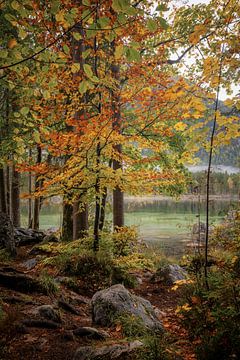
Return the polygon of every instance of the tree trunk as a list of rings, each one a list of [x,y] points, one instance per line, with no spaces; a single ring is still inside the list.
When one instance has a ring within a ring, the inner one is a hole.
[[[66,242],[68,241],[72,241],[73,237],[73,207],[71,204],[65,203],[63,205],[63,217],[62,230],[62,234],[61,239]]]
[[[16,227],[20,227],[20,174],[15,170],[15,166],[13,164],[12,173],[12,187],[11,194],[12,192],[11,200],[13,201],[11,201],[13,225]]]
[[[81,201],[80,199],[73,204],[73,240],[84,237],[88,232],[89,227],[88,220],[88,204],[81,205]],[[83,71],[84,60],[82,54],[85,50],[85,45],[83,40],[77,40],[73,37],[72,42],[73,48],[72,53],[73,63],[79,63],[81,71]],[[81,22],[79,25],[75,27],[75,32],[78,32],[84,38],[84,33]],[[75,118],[80,122],[80,115],[83,114],[85,115],[85,108],[81,111],[76,111]],[[76,79],[79,75],[79,71],[73,75]],[[77,5],[81,5],[81,1],[77,1]],[[80,213],[79,208],[84,207]],[[86,102],[85,95],[83,101]]]
[[[11,256],[15,256],[16,255],[16,251],[14,235],[14,230],[12,222],[10,218],[6,213],[0,212],[0,245],[3,245],[10,254]]]
[[[33,218],[33,229],[38,230],[39,228],[39,224],[40,206],[40,197],[35,197],[34,201]],[[37,164],[40,164],[42,160],[42,153],[41,148],[39,145],[37,148]],[[40,189],[41,185],[41,181],[36,178],[35,181],[35,191],[37,191]]]
[[[2,213],[7,213],[6,194],[5,191],[5,181],[4,172],[3,168],[0,168],[0,211],[4,212]]]
[[[124,195],[118,185],[113,191],[113,225],[115,229],[124,226]],[[113,124],[113,129],[116,131],[121,132],[121,124],[120,101],[120,94],[118,90],[114,90],[116,91],[112,91],[112,102]],[[111,68],[112,74],[114,79],[119,83],[120,77],[120,66],[114,63]],[[122,169],[122,164],[120,160],[113,159],[113,169],[115,170]],[[122,147],[119,143],[119,145],[115,146],[115,151],[121,155],[122,151]],[[115,51],[115,42],[113,41],[111,45],[113,55]]]
[[[73,204],[73,240],[79,239],[84,237],[87,233],[89,228],[88,221],[88,208],[86,204],[84,204],[84,209],[83,209],[79,211],[79,208],[81,203],[77,201]]]

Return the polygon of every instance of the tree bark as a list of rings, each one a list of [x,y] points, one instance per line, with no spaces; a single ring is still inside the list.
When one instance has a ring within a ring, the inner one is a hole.
[[[73,240],[79,239],[85,237],[83,236],[87,235],[89,227],[88,222],[88,209],[87,204],[84,204],[84,209],[80,210],[79,211],[79,207],[81,204],[80,202],[76,201],[73,205]]]
[[[118,229],[120,227],[124,226],[124,195],[118,185],[113,191],[113,223],[114,229]],[[120,102],[120,98],[119,91],[115,90],[116,91],[112,91],[112,101],[113,123],[113,129],[116,131],[121,132],[121,123]],[[114,79],[119,83],[120,77],[120,66],[114,63],[111,68],[112,74]],[[119,160],[113,159],[113,169],[116,170],[122,169],[122,162]],[[122,152],[122,148],[121,144],[115,145],[115,150],[120,156]],[[113,41],[111,45],[113,55],[115,51],[115,42]]]
[[[11,192],[12,194],[11,198],[12,202],[11,204],[12,210],[12,217],[13,225],[16,227],[20,227],[20,174],[15,170],[15,166],[13,164],[12,173],[12,188]]]
[[[7,213],[6,194],[5,191],[5,181],[4,172],[3,168],[0,168],[0,211],[4,212],[2,213]]]
[[[88,232],[89,227],[88,220],[88,208],[87,204],[81,204],[81,198],[73,204],[73,240],[84,237]],[[82,55],[85,50],[85,45],[83,40],[77,40],[73,37],[72,42],[73,47],[72,54],[73,62],[80,64],[81,71],[83,71],[84,60]],[[75,32],[78,32],[83,38],[84,33],[81,22],[79,25],[75,27]],[[85,108],[81,111],[77,110],[75,114],[75,119],[80,120],[80,116],[83,112],[85,115]],[[73,77],[76,78],[80,75],[78,71]],[[77,5],[81,5],[81,1],[77,1]],[[79,207],[83,209],[80,213]],[[85,103],[84,99],[83,100]]]
[[[33,218],[33,229],[38,230],[39,228],[39,224],[40,206],[40,197],[35,197],[34,201]],[[42,160],[42,153],[41,148],[39,145],[37,148],[37,164],[40,164]],[[35,184],[35,191],[37,191],[40,189],[41,185],[41,181],[37,178],[36,177]]]
[[[63,205],[63,217],[62,230],[62,234],[61,239],[66,242],[68,241],[72,241],[73,237],[73,207],[71,204],[65,203]]]

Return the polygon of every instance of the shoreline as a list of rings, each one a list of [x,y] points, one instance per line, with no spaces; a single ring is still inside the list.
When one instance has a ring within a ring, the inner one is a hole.
[[[137,202],[143,202],[164,201],[173,201],[177,202],[182,201],[198,201],[199,198],[198,195],[190,194],[186,195],[182,195],[178,198],[173,197],[165,195],[150,195],[138,196],[128,195],[124,196],[124,200],[126,203]],[[231,201],[236,201],[236,202],[240,201],[239,196],[237,195],[210,195],[210,201],[212,200]],[[206,195],[201,195],[200,197],[200,201],[205,201],[206,199]]]

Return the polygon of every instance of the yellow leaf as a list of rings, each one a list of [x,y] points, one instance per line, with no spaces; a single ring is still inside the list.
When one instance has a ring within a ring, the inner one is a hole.
[[[115,50],[115,56],[116,60],[120,59],[123,53],[123,48],[124,50],[123,45],[118,45]]]
[[[180,131],[184,131],[186,129],[187,125],[186,124],[182,122],[179,122],[174,125],[175,130]]]

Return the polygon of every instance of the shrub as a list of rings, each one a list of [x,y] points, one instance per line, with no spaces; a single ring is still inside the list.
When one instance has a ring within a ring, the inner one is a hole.
[[[55,293],[59,292],[59,287],[58,285],[52,276],[51,276],[45,271],[43,271],[40,276],[40,280],[39,278],[41,284],[49,295],[53,294],[57,294]]]
[[[219,237],[215,241],[222,250],[212,251],[213,258],[209,257],[208,283],[209,289],[206,288],[205,280],[202,272],[203,260],[201,257],[192,259],[190,263],[190,269],[192,269],[194,283],[185,287],[184,291],[183,304],[178,309],[184,325],[189,330],[189,334],[193,340],[197,340],[196,350],[197,358],[201,360],[210,360],[217,359],[222,360],[234,358],[240,358],[240,250],[240,242],[238,222],[236,219],[227,224],[227,230],[223,232],[223,224],[216,228],[214,233]]]

